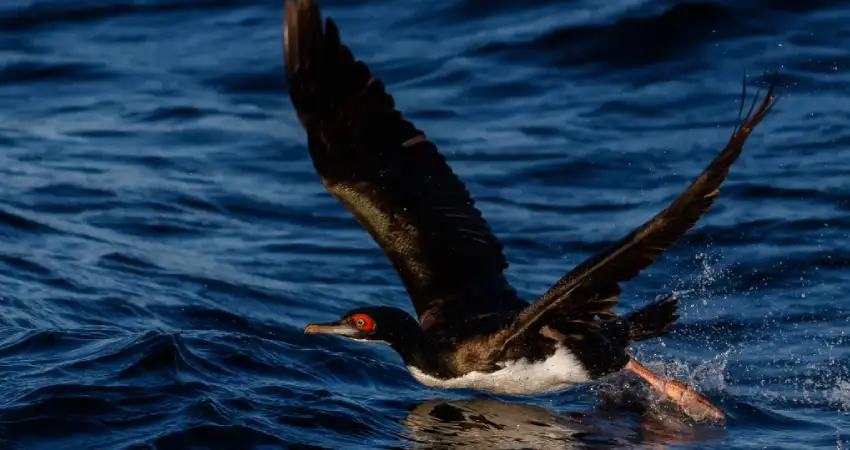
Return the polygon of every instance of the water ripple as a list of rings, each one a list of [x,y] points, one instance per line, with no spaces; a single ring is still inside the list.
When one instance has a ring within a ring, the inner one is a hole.
[[[412,379],[390,348],[302,334],[307,322],[330,320],[355,305],[384,304],[410,309],[404,290],[378,246],[322,185],[305,150],[306,138],[287,98],[281,53],[281,2],[11,0],[0,5],[0,227],[3,292],[0,296],[0,447],[14,449],[95,448],[510,448],[691,446],[705,448],[844,448],[850,445],[847,430],[850,343],[846,297],[850,256],[847,194],[850,42],[846,2],[624,0],[591,2],[449,0],[445,2],[322,1],[355,53],[386,83],[399,109],[432,139],[467,186],[504,246],[511,263],[507,277],[531,300],[574,265],[607,246],[666,206],[727,142],[737,113],[742,75],[750,86],[763,85],[772,70],[780,69],[782,100],[750,139],[715,205],[695,229],[646,272],[624,286],[621,312],[674,290],[682,300],[682,316],[671,336],[634,346],[637,356],[653,369],[697,386],[730,415],[725,429],[691,424],[634,379],[622,374],[560,393],[521,399],[424,388]]]

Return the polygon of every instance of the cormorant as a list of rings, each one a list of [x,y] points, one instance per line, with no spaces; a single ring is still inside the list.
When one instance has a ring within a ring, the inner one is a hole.
[[[317,0],[287,0],[284,34],[285,63],[291,100],[306,134],[312,162],[327,190],[345,206],[377,242],[398,273],[415,308],[418,321],[401,309],[384,306],[363,307],[344,313],[337,322],[307,325],[305,333],[328,333],[363,341],[388,343],[398,353],[414,378],[427,386],[443,388],[468,388],[500,394],[529,395],[555,391],[625,369],[637,374],[697,419],[724,420],[724,414],[699,394],[681,384],[657,376],[633,359],[626,350],[631,343],[668,334],[677,318],[677,299],[671,295],[621,317],[612,311],[622,290],[620,284],[635,277],[697,222],[719,195],[718,189],[750,134],[776,102],[772,86],[757,109],[758,95],[726,145],[699,177],[663,211],[605,250],[575,267],[532,304],[521,299],[502,274],[508,265],[501,246],[461,182],[433,143],[397,110],[383,83],[341,42],[339,30],[330,17],[324,23]],[[739,120],[746,95],[745,83]]]

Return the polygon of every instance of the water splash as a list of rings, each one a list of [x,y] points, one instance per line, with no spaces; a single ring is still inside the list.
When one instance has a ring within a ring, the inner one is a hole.
[[[709,307],[717,304],[717,298],[716,294],[719,287],[723,281],[728,279],[728,271],[723,269],[721,263],[722,254],[705,251],[696,254],[693,259],[697,264],[699,268],[694,277],[676,277],[672,279],[672,285],[669,289],[674,293],[680,297],[694,297],[700,302],[702,307]],[[686,309],[692,309],[696,307],[693,302],[689,302]]]
[[[695,366],[679,360],[666,360],[651,358],[643,359],[642,363],[654,372],[665,377],[677,380],[705,394],[721,395],[725,393],[728,386],[726,377],[728,360],[732,351],[728,350],[700,363]]]
[[[844,380],[839,380],[835,387],[827,393],[827,398],[839,411],[846,412],[850,411],[850,381]]]

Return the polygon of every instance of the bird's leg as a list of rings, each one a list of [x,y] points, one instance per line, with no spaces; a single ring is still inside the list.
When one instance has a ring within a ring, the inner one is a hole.
[[[693,390],[682,384],[674,380],[669,380],[657,375],[632,358],[625,368],[633,372],[646,381],[658,392],[669,399],[676,404],[688,415],[696,420],[709,420],[719,422],[725,421],[725,414],[707,399]]]

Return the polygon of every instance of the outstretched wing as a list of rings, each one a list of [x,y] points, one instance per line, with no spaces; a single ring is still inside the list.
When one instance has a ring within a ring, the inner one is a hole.
[[[611,310],[617,303],[617,296],[621,291],[620,283],[634,278],[689,230],[710,207],[719,194],[719,186],[725,179],[731,166],[738,158],[748,137],[775,104],[774,88],[776,82],[776,77],[766,96],[754,114],[753,110],[758,100],[758,92],[745,119],[739,126],[735,128],[727,145],[701,174],[671,205],[608,249],[593,256],[569,272],[542,296],[519,314],[510,333],[506,335],[506,344],[524,332],[542,324],[547,313],[552,312],[563,320],[588,321],[595,315],[605,318],[613,316]],[[741,113],[746,97],[746,84],[744,84],[741,106]]]
[[[349,49],[341,43],[338,28],[329,17],[323,29],[320,8],[315,0],[288,0],[284,34],[285,59],[291,99],[308,137],[309,150],[314,166],[326,187],[354,216],[380,246],[397,271],[410,296],[423,327],[444,319],[449,306],[461,303],[466,314],[482,314],[520,308],[528,304],[519,299],[502,274],[507,262],[501,246],[472,200],[464,185],[455,175],[433,143],[395,108],[393,99],[364,63],[355,59]]]

